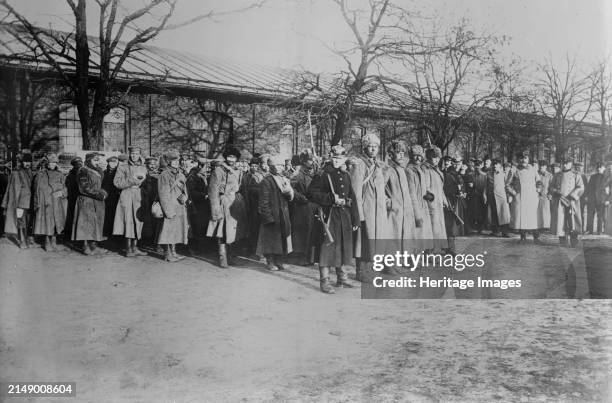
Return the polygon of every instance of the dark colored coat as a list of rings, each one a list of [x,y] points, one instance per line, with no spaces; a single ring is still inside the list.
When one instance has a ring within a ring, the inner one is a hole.
[[[83,166],[78,171],[76,175],[78,186],[79,194],[76,201],[74,213],[74,220],[72,226],[72,240],[78,241],[78,240],[101,241],[107,238],[103,234],[103,229],[105,213],[105,205],[104,201],[107,196],[106,191],[101,188],[103,173],[89,166]]]
[[[426,190],[434,195],[434,200],[430,202],[428,200],[427,204],[432,231],[433,248],[438,249],[447,249],[448,243],[446,232],[444,206],[446,204],[444,190],[444,173],[437,167],[425,161],[421,166],[422,171],[425,178],[424,182],[428,186]]]
[[[472,223],[477,224],[481,226],[486,225],[487,221],[488,208],[487,205],[487,191],[488,177],[487,172],[477,170],[470,175],[470,182],[474,186],[469,187],[467,192],[468,200],[468,208],[471,212]]]
[[[143,215],[143,211],[141,207],[141,185],[146,176],[146,169],[140,160],[137,163],[130,160],[128,163],[119,165],[113,181],[114,186],[121,191],[120,197],[115,213],[113,229],[113,235],[119,235],[133,239],[139,239],[142,237]]]
[[[7,190],[3,197],[2,204],[5,215],[5,225],[4,230],[6,233],[15,234],[18,232],[18,228],[25,228],[25,222],[24,218],[29,212],[24,212],[24,216],[20,219],[17,218],[17,208],[29,210],[31,206],[31,199],[32,195],[31,191],[33,179],[33,172],[29,169],[16,169],[10,174]]]
[[[113,182],[118,168],[113,169],[107,168],[104,172],[102,183],[102,188],[106,191],[108,196],[105,200],[105,216],[103,232],[104,236],[108,237],[113,234],[113,230],[115,214],[121,191],[115,187]]]
[[[298,171],[291,179],[291,184],[295,192],[294,198],[289,205],[292,231],[292,244],[295,252],[309,254],[312,245],[314,245],[313,232],[315,216],[317,204],[310,202],[307,195],[309,186],[313,179],[313,170],[301,166]]]
[[[158,240],[158,244],[175,244],[180,243],[187,244],[189,227],[186,206],[184,203],[179,202],[179,197],[187,195],[186,179],[182,172],[177,168],[167,167],[161,174],[158,181],[158,192],[160,202],[164,216]]]
[[[596,173],[591,176],[585,189],[584,198],[589,205],[600,205],[605,203],[607,196],[605,192],[606,181],[605,174]]]
[[[188,209],[191,237],[199,239],[203,239],[206,235],[207,226],[210,219],[210,205],[208,197],[208,182],[205,168],[195,167],[190,172],[186,180],[187,187],[190,199],[190,203]]]
[[[51,170],[45,169],[38,172],[34,181],[33,202],[33,206],[36,211],[34,225],[34,234],[51,236],[62,233],[65,225],[67,208],[67,190],[65,186],[65,177],[63,173],[57,169]]]
[[[328,223],[334,242],[328,245],[322,242],[324,235],[321,231],[318,235],[320,247],[319,266],[336,267],[353,264],[353,232],[352,227],[360,225],[358,208],[355,202],[355,197],[349,174],[341,169],[337,169],[328,164],[322,171],[314,177],[307,190],[307,197],[322,207],[324,220]],[[351,200],[351,207],[334,205],[334,199],[330,183],[330,178],[335,192],[338,197]]]
[[[67,191],[67,212],[64,233],[64,239],[68,240],[72,239],[72,227],[74,220],[74,213],[76,202],[79,192],[78,187],[77,176],[78,168],[74,167],[76,168],[72,168],[66,176],[65,183]],[[109,225],[109,230],[108,234],[112,234],[112,221]]]
[[[262,181],[260,185],[259,202],[258,210],[261,218],[261,222],[258,235],[257,252],[258,255],[274,254],[283,255],[292,252],[291,231],[291,226],[288,202],[289,203],[288,197],[282,194],[280,189],[275,180],[273,175],[268,175]],[[283,176],[278,176],[279,180],[284,180],[288,181],[289,179]]]
[[[241,192],[245,197],[246,209],[249,213],[247,219],[249,230],[248,236],[250,244],[254,247],[257,243],[259,227],[260,227],[260,216],[258,212],[260,183],[266,175],[261,172],[254,172],[256,173],[247,172],[243,177],[243,182],[241,186]]]
[[[143,218],[142,237],[145,238],[152,239],[156,242],[160,227],[163,219],[156,218],[152,216],[151,211],[152,205],[155,201],[159,201],[158,192],[158,179],[160,175],[158,171],[148,171],[146,177],[141,186],[141,203],[143,214]]]
[[[460,218],[460,214],[459,205],[462,201],[461,194],[463,191],[463,180],[459,174],[452,168],[450,168],[444,171],[444,193],[449,204],[449,208]],[[456,219],[454,215],[448,208],[444,210],[446,231],[448,236],[458,236],[464,233],[463,225]]]

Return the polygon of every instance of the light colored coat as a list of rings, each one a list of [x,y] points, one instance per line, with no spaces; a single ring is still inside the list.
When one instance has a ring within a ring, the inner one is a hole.
[[[417,241],[417,249],[419,252],[433,248],[433,237],[430,217],[429,216],[429,210],[427,202],[423,197],[427,188],[429,188],[428,175],[424,175],[424,173],[420,166],[409,164],[406,170],[409,188],[411,189],[411,193],[415,194],[416,205],[415,210],[415,216],[423,218],[422,226],[415,228],[415,237]]]
[[[506,191],[513,196],[514,199],[512,203],[513,219],[510,224],[511,228],[518,230],[534,230],[538,228],[537,217],[537,210],[539,202],[536,185],[539,180],[539,176],[534,166],[529,165],[526,167],[520,167],[513,171],[508,178],[506,184]]]
[[[5,221],[4,232],[11,234],[17,234],[19,225],[17,215],[17,208],[29,210],[31,201],[31,190],[33,178],[33,172],[29,169],[20,169],[13,170],[10,176],[7,188],[2,201],[2,208],[4,209]],[[28,214],[27,210],[23,215]],[[22,220],[23,224],[26,221]]]
[[[179,202],[178,198],[182,195],[187,196],[186,178],[178,168],[167,167],[160,175],[158,179],[158,192],[160,204],[164,215],[157,243],[160,244],[175,244],[180,243],[187,244],[189,227],[186,205]]]
[[[45,169],[37,173],[34,183],[34,193],[33,204],[36,211],[34,226],[34,235],[42,235],[51,236],[62,233],[65,225],[67,209],[67,190],[65,184],[65,175],[57,169],[53,170]]]
[[[444,210],[445,200],[443,173],[439,168],[428,163],[424,162],[421,166],[427,186],[425,193],[428,191],[434,195],[434,200],[430,202],[426,201],[432,230],[433,249],[444,249],[448,248],[448,241],[446,231]]]
[[[489,194],[492,194],[495,202],[495,207],[496,211],[494,212],[497,216],[498,225],[508,225],[511,221],[511,215],[510,208],[507,197],[506,186],[505,180],[506,176],[503,171],[498,173],[492,171],[489,183],[491,187]]]
[[[389,239],[390,235],[387,214],[385,189],[387,165],[378,160],[372,160],[365,156],[360,156],[350,160],[349,172],[357,206],[361,228],[356,232],[355,243],[355,257],[367,261],[371,260],[373,254],[384,251],[378,251],[383,245],[377,245],[377,240]]]
[[[147,171],[140,161],[136,164],[130,160],[127,164],[120,164],[117,168],[113,181],[114,186],[121,191],[114,218],[113,235],[120,235],[127,238],[140,239],[142,235],[142,230],[144,218],[143,214],[142,197],[142,191],[141,186],[146,177]],[[141,180],[136,177],[141,175]]]
[[[581,233],[582,227],[582,222],[580,206],[580,198],[584,192],[585,187],[583,181],[582,176],[578,173],[570,171],[560,172],[554,175],[549,188],[549,192],[552,196],[551,207],[552,205],[551,218],[551,232],[558,236],[563,236],[567,235],[565,224],[567,209],[560,203],[560,196],[566,196],[570,201],[570,212],[572,219],[573,232]]]
[[[210,201],[211,217],[207,231],[207,236],[211,237],[224,238],[226,243],[230,244],[247,236],[247,223],[245,201],[243,196],[239,191],[242,179],[242,171],[238,169],[231,167],[224,163],[220,163],[214,170],[209,180],[208,195]]]
[[[102,183],[102,172],[89,166],[82,166],[77,172],[76,177],[78,185],[79,196],[77,198],[74,211],[74,217],[72,225],[72,241],[84,240],[91,241],[101,241],[107,238],[103,235],[103,231],[105,212],[105,200],[108,195],[106,191],[101,187]]]
[[[550,172],[546,172],[543,174],[539,174],[540,179],[538,184],[539,194],[539,200],[537,216],[538,224],[538,228],[542,229],[546,229],[550,228],[551,214],[551,207],[549,197],[549,186],[553,176]]]
[[[417,197],[413,189],[409,186],[409,182],[405,167],[401,166],[393,161],[389,161],[389,165],[387,187],[386,185],[387,196],[390,200],[390,208],[388,212],[388,220],[391,234],[390,238],[398,243],[398,250],[405,250],[411,252],[417,252],[418,245],[415,241],[416,237],[416,220],[418,219],[422,221],[421,210],[418,204]]]

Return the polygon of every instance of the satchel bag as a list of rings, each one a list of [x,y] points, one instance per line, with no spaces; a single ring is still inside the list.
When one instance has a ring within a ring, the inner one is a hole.
[[[161,207],[161,205],[159,201],[154,201],[151,207],[151,212],[152,216],[158,219],[163,218],[163,211]]]

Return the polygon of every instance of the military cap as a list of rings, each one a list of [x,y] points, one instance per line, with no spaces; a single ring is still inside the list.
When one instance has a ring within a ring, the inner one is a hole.
[[[117,156],[111,156],[107,158],[106,161],[109,162],[118,161],[118,160]]]
[[[96,157],[103,156],[105,155],[99,152],[90,152],[86,154],[85,157],[86,160],[90,160]]]
[[[530,157],[530,153],[529,150],[525,150],[523,151],[522,151],[517,154],[517,158],[520,159],[524,157]]]
[[[303,164],[307,162],[307,161],[314,160],[314,156],[311,150],[310,149],[306,149],[302,151],[299,156],[299,160],[300,164]]]
[[[417,145],[413,145],[410,147],[410,151],[413,156],[414,157],[418,156],[425,157],[425,154],[423,149],[420,145],[416,144]]]
[[[559,162],[554,162],[549,165],[553,168],[558,167],[560,167],[560,166]]]
[[[226,146],[222,154],[224,158],[226,158],[231,155],[235,156],[238,159],[240,159],[240,155],[241,155],[240,151],[236,148],[232,146]]]
[[[574,165],[577,167],[581,167],[584,166],[582,162],[576,162]]]
[[[596,168],[598,168],[605,167],[605,165],[602,161],[598,161],[596,164]]]
[[[338,144],[331,147],[330,154],[331,158],[338,158],[345,157],[346,155],[346,150],[342,145]]]
[[[407,148],[406,143],[402,140],[397,139],[399,140],[392,140],[387,148],[387,152],[395,152],[393,153],[402,152],[406,152]]]
[[[169,150],[164,154],[164,158],[168,161],[174,160],[178,160],[180,157],[180,155],[178,151],[176,150]]]
[[[120,162],[124,162],[128,160],[128,158],[127,154],[122,153],[117,156],[119,157],[117,157]]]
[[[435,146],[431,146],[433,147],[428,148],[426,152],[426,156],[428,157],[432,157],[431,156],[440,158],[442,157],[442,153],[439,147]]]
[[[255,164],[256,165],[260,165],[261,163],[261,159],[258,155],[257,157],[252,157],[249,163],[251,165]]]
[[[138,151],[140,153],[141,151],[141,147],[132,145],[128,147],[128,152]]]
[[[272,155],[268,160],[268,165],[283,165],[285,164],[285,160],[282,156],[278,155]]]
[[[362,143],[363,141],[363,146],[366,147],[370,145],[380,145],[380,140],[378,136],[376,134],[372,133],[367,133],[363,138]]]
[[[23,162],[31,162],[33,161],[32,154],[28,153],[24,153],[23,155],[22,153],[20,160]]]
[[[145,159],[145,163],[148,163],[152,161],[158,162],[158,158],[156,157],[150,156],[146,158]]]

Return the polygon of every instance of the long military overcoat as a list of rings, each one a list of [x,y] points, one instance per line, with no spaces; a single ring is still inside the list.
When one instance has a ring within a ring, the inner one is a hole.
[[[32,195],[31,191],[33,179],[33,172],[29,169],[24,169],[20,168],[13,171],[10,176],[8,186],[3,198],[2,207],[4,209],[5,221],[4,232],[11,234],[16,234],[19,228],[25,228],[25,215],[29,213],[28,211],[24,212],[24,216],[19,220],[17,216],[17,208],[26,210],[30,209]]]
[[[107,238],[103,234],[103,229],[105,213],[105,205],[104,201],[108,194],[101,187],[103,173],[88,166],[82,166],[77,172],[76,176],[79,194],[75,204],[74,217],[72,225],[72,240],[77,241],[81,240],[96,241],[101,241]]]
[[[45,169],[38,172],[34,182],[33,203],[35,210],[34,235],[41,235],[52,236],[63,232],[66,220],[67,204],[67,190],[65,184],[65,175],[57,168],[53,170]]]
[[[538,191],[538,199],[539,199],[537,215],[538,227],[540,229],[546,229],[550,228],[551,212],[551,208],[549,196],[549,187],[553,176],[550,172],[546,172],[543,174],[539,174]]]
[[[514,198],[511,207],[513,211],[512,220],[510,224],[511,228],[518,230],[534,230],[538,228],[537,216],[537,212],[539,201],[537,190],[537,184],[539,177],[535,167],[529,165],[519,167],[511,172],[506,183],[506,191]]]
[[[294,189],[295,193],[294,199],[289,203],[292,233],[292,245],[295,252],[309,254],[311,249],[315,242],[313,237],[321,235],[312,233],[315,226],[314,217],[317,210],[317,204],[310,201],[307,196],[308,189],[313,179],[313,169],[308,169],[304,167],[300,167],[294,175],[290,178],[291,185]]]
[[[189,227],[186,205],[178,200],[182,196],[187,197],[186,179],[180,169],[171,167],[167,167],[160,175],[158,181],[158,191],[159,199],[162,209],[164,215],[157,243],[162,244],[175,244],[180,243],[187,244]]]
[[[273,175],[267,175],[260,184],[259,203],[258,209],[261,219],[260,227],[258,235],[257,254],[262,255],[271,254],[284,255],[292,252],[291,230],[290,213],[289,215],[288,197],[282,194],[280,189],[275,180]],[[279,180],[284,180],[288,181],[288,178],[279,176]]]
[[[549,188],[549,192],[552,196],[551,205],[551,224],[550,228],[552,233],[558,236],[563,236],[567,235],[568,230],[578,233],[582,233],[582,221],[580,205],[580,199],[585,189],[581,174],[571,171],[560,172],[554,175]],[[570,204],[567,208],[561,204],[561,196],[567,197]],[[567,228],[568,223],[572,228]]]
[[[415,194],[416,203],[415,211],[415,216],[424,218],[421,227],[415,228],[415,234],[417,250],[419,252],[433,248],[433,237],[431,223],[429,216],[429,209],[426,201],[423,197],[425,196],[425,191],[429,186],[427,180],[429,177],[425,175],[421,167],[415,164],[409,164],[406,168],[408,183],[411,192]],[[418,215],[416,212],[418,210]]]
[[[448,241],[446,232],[444,211],[445,199],[443,180],[443,172],[436,166],[432,165],[425,161],[421,166],[423,173],[426,178],[424,182],[427,184],[426,190],[435,196],[433,201],[427,201],[429,217],[431,223],[433,247],[436,249],[444,249],[448,248]]]
[[[390,238],[396,245],[396,249],[401,251],[416,252],[419,246],[417,242],[415,242],[417,234],[417,218],[422,223],[422,213],[416,193],[411,189],[405,167],[391,160],[388,165],[388,178],[386,188],[387,196],[390,200],[387,220],[389,224]]]
[[[141,186],[146,177],[146,169],[140,160],[136,162],[129,160],[128,163],[119,165],[113,181],[114,186],[121,191],[114,218],[113,235],[120,235],[129,238],[141,239],[144,216],[144,210],[142,207],[142,193]]]
[[[239,193],[242,177],[242,171],[223,163],[216,166],[210,178],[208,189],[208,197],[210,202],[211,216],[210,220],[208,224],[207,236],[221,238],[225,241],[223,242],[230,244],[247,236],[248,232],[248,227],[244,197]]]

